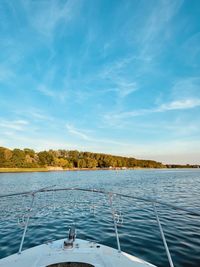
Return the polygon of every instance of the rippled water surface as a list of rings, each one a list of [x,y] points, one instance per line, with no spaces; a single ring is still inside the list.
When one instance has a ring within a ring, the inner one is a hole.
[[[4,194],[38,189],[44,187],[54,185],[59,188],[68,187],[74,187],[102,189],[141,197],[152,197],[165,202],[200,211],[200,170],[125,170],[123,171],[87,171],[65,172],[35,173],[0,174],[0,194]],[[34,207],[23,249],[43,243],[48,240],[66,238],[69,227],[72,223],[76,224],[78,238],[93,240],[116,248],[116,242],[108,198],[107,196],[81,192],[39,193],[35,199]],[[120,240],[122,250],[148,261],[158,266],[169,266],[151,204],[123,199],[113,196],[113,205],[116,210]],[[175,266],[200,266],[200,217],[189,214],[159,205],[157,209]],[[31,201],[31,197],[10,197],[0,199],[0,258],[4,257],[18,251],[26,213]]]

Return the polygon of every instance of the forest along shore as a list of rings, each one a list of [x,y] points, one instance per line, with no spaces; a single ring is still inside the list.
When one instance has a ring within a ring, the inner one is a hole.
[[[99,153],[86,152],[82,152],[75,150],[50,150],[46,151],[36,152],[32,149],[27,148],[23,149],[16,149],[18,148],[12,150],[4,147],[0,147],[0,172],[45,172],[49,171],[82,170],[112,170],[135,169],[142,169],[147,168],[147,169],[176,168],[199,168],[200,165],[189,165],[165,164],[152,160],[138,159],[131,157],[118,156],[114,155]]]
[[[64,169],[83,168],[93,169],[94,168],[132,168],[136,167],[147,168],[162,168],[166,166],[161,163],[153,160],[149,160],[137,159],[132,157],[128,157],[118,156],[100,153],[85,152],[81,152],[76,150],[50,150],[46,151],[36,152],[32,149],[27,148],[23,149],[13,149],[13,150],[4,147],[0,147],[0,168],[52,168],[59,168],[59,167]]]

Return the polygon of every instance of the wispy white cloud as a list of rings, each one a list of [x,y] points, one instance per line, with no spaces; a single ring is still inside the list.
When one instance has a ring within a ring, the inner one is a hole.
[[[200,99],[191,98],[189,99],[185,99],[177,100],[167,103],[163,104],[159,107],[152,111],[155,112],[162,112],[170,110],[174,110],[189,109],[194,108],[200,106]]]
[[[171,1],[162,0],[155,6],[153,6],[152,11],[153,12],[149,14],[149,16],[145,22],[145,31],[146,35],[142,32],[143,37],[142,37],[144,42],[150,41],[152,40],[159,35],[161,37],[160,33],[161,33],[164,28],[166,28],[166,26],[176,14],[182,5],[183,4],[183,0],[169,0]]]
[[[90,141],[91,141],[91,139],[86,133],[81,130],[80,130],[69,124],[66,124],[66,127],[69,133],[78,137],[85,140]]]
[[[154,57],[162,48],[166,41],[170,38],[172,33],[171,30],[171,23],[173,18],[177,13],[180,9],[183,3],[183,0],[169,0],[171,1],[162,0],[156,5],[151,5],[150,12],[148,4],[145,9],[143,13],[146,15],[145,19],[141,18],[142,21],[140,27],[140,31],[138,31],[136,35],[135,33],[133,38],[140,44],[141,49],[140,56],[144,58],[149,56]]]
[[[138,90],[138,88],[139,88],[137,83],[136,82],[122,81],[118,80],[120,81],[116,81],[116,83],[117,89],[116,89],[120,98],[122,98],[126,97],[132,93]]]
[[[134,15],[126,24],[127,29],[123,28],[125,32],[129,35],[128,38],[130,43],[134,44],[134,48],[130,54],[125,57],[119,58],[113,62],[109,62],[99,71],[99,78],[107,81],[108,87],[113,88],[109,90],[117,93],[115,100],[118,106],[124,106],[122,102],[124,98],[142,87],[144,74],[154,73],[156,66],[156,62],[154,59],[160,52],[163,47],[165,47],[166,41],[171,38],[173,28],[171,26],[172,20],[180,9],[183,3],[183,0],[176,0],[174,1],[161,1],[156,5],[152,5],[149,3],[145,6],[143,1],[138,5],[136,9],[139,15],[138,17]],[[133,113],[136,115],[142,114],[148,112],[145,110],[140,110]],[[138,28],[133,31],[130,30],[130,25],[134,25],[138,25]],[[134,21],[131,20],[134,18]]]
[[[88,133],[88,131],[76,128],[70,124],[66,124],[66,127],[68,131],[70,134],[75,136],[82,140],[87,141],[90,143],[93,143],[93,147],[94,146],[98,144],[103,144],[118,145],[122,146],[123,145],[129,145],[124,142],[122,142],[114,140],[103,138],[90,136],[92,135]]]
[[[65,102],[66,98],[68,97],[68,93],[67,89],[63,88],[62,89],[58,89],[54,87],[49,86],[44,84],[39,84],[37,88],[35,89],[43,95],[54,99],[57,100],[62,101],[60,102]]]
[[[73,1],[69,0],[65,2],[57,1],[53,1],[33,2],[23,1],[23,5],[27,13],[27,17],[32,25],[36,30],[39,33],[51,40],[54,36],[56,30],[58,26],[63,25],[67,25],[76,15],[79,10],[80,6],[80,1]]]
[[[176,100],[166,103],[162,104],[159,106],[153,108],[145,109],[141,109],[124,112],[118,113],[109,113],[105,115],[105,119],[112,124],[118,123],[118,120],[125,119],[133,117],[141,116],[146,115],[153,113],[158,113],[170,111],[191,109],[200,106],[200,99],[191,98],[189,99],[184,99]]]
[[[25,127],[29,124],[29,122],[25,120],[0,120],[0,126],[2,130],[5,129],[9,129],[19,131],[23,131]]]
[[[65,102],[65,101],[68,96],[68,92],[67,87],[64,81],[61,77],[58,85],[57,76],[59,72],[59,69],[57,64],[54,65],[43,71],[43,77],[42,77],[40,82],[39,83],[35,81],[36,84],[35,89],[35,90],[39,92],[43,95],[47,97],[54,98],[52,99],[58,100],[61,102]]]
[[[116,93],[116,99],[118,103],[124,98],[128,96],[139,89],[139,85],[137,81],[133,75],[127,75],[127,68],[131,66],[129,65],[135,60],[135,56],[128,56],[130,57],[122,58],[113,62],[107,63],[106,66],[101,69],[98,75],[98,79],[100,79],[104,81],[108,84],[106,89],[102,90],[105,92],[107,91],[107,92],[111,91]]]
[[[51,121],[53,120],[52,116],[46,114],[40,110],[36,109],[31,109],[27,112],[30,117],[38,120]]]
[[[44,85],[39,85],[37,89],[39,92],[46,96],[53,97],[57,96],[56,95],[55,92],[51,90]]]
[[[119,81],[116,80],[112,82],[115,83],[115,87],[114,85],[113,87],[101,90],[100,92],[104,94],[107,93],[113,92],[117,94],[117,98],[120,100],[126,97],[139,89],[139,87],[137,83],[136,82],[132,82],[119,80]]]
[[[31,107],[27,110],[24,110],[23,108],[20,110],[15,111],[14,113],[24,117],[24,118],[29,120],[30,121],[34,121],[38,122],[41,121],[49,123],[55,120],[55,119],[52,115],[41,109],[33,107]]]
[[[114,74],[117,78],[120,78],[116,76],[122,73],[121,72],[125,67],[126,69],[127,65],[131,63],[135,58],[135,56],[131,56],[124,57],[114,61],[114,62],[107,63],[103,68],[103,69],[100,70],[99,75],[98,73],[99,78],[105,79],[109,79],[109,77],[113,77]]]
[[[191,96],[194,96],[196,98],[200,98],[200,89],[199,91],[200,85],[200,79],[198,76],[194,76],[190,77],[184,77],[181,79],[176,79],[171,89],[171,91],[172,97],[176,99],[180,97],[180,94],[182,98],[191,98]]]

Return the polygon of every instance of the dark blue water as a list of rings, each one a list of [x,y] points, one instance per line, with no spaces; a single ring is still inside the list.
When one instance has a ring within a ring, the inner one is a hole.
[[[88,171],[66,172],[38,173],[6,174],[0,174],[0,194],[33,190],[52,185],[59,187],[75,187],[103,189],[107,191],[113,191],[140,197],[153,197],[165,202],[200,211],[200,170],[127,170],[125,171]],[[116,242],[108,198],[101,195],[78,192],[58,192],[54,194],[52,193],[39,194],[34,203],[34,208],[23,249],[40,244],[48,240],[53,240],[67,237],[68,227],[75,222],[77,229],[77,237],[96,241],[116,248]],[[151,204],[117,198],[113,197],[113,204],[117,214],[121,214],[118,228],[122,250],[148,261],[158,266],[169,266]],[[184,212],[161,206],[157,206],[158,212],[175,266],[200,266],[200,217],[191,215]],[[4,257],[18,251],[23,228],[23,217],[32,200],[28,197],[13,197],[6,199],[0,199],[0,258]]]

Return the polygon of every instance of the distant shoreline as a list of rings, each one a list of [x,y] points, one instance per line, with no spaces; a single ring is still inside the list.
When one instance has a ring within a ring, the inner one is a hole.
[[[0,147],[0,173],[31,172],[65,171],[90,170],[108,170],[145,169],[186,168],[200,168],[200,164],[171,164],[163,164],[163,163],[148,159],[138,159],[131,157],[125,157],[121,156],[83,151],[73,150],[62,150],[64,149],[35,152],[33,149],[27,148],[22,149],[14,148],[16,149],[11,149],[3,147]]]
[[[13,173],[36,172],[59,172],[68,171],[89,171],[106,170],[122,170],[139,169],[149,169],[147,168],[142,168],[138,167],[134,168],[69,168],[51,167],[46,167],[42,168],[0,168],[0,173]]]
[[[146,170],[150,169],[155,170],[159,170],[160,168],[145,168],[140,167],[124,168],[65,168],[65,169],[58,167],[45,167],[43,168],[0,168],[0,173],[23,173],[42,172],[52,172],[75,171],[86,171],[109,170],[113,170],[117,171],[122,170]],[[200,169],[200,168],[196,167],[197,168],[171,168],[167,167],[165,168],[161,168],[161,169],[161,170],[165,170],[170,169],[170,170],[181,169]]]

